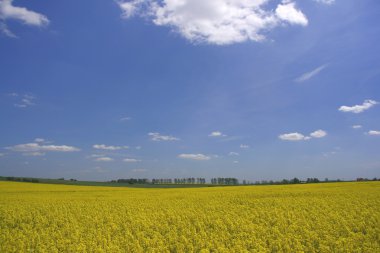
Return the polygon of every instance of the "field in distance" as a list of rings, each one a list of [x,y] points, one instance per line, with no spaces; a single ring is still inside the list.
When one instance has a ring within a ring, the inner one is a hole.
[[[39,184],[12,182],[0,182],[0,252],[380,252],[380,182],[339,183],[266,186],[251,186],[161,189],[103,187]]]

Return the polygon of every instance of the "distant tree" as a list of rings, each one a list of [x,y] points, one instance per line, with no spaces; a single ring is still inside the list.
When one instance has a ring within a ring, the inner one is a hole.
[[[300,180],[296,177],[290,180],[291,185],[292,184],[299,184],[300,182]]]

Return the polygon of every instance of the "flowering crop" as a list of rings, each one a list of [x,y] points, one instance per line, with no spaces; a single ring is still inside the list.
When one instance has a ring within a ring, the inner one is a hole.
[[[380,252],[380,182],[346,183],[336,183],[278,186],[246,186],[226,187],[157,189],[96,187],[0,182],[0,252],[243,252]]]

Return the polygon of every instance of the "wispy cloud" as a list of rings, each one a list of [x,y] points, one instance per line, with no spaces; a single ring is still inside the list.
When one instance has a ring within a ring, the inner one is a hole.
[[[264,32],[286,24],[306,26],[308,23],[307,17],[297,7],[295,1],[283,1],[274,9],[264,8],[268,1],[232,1],[228,0],[210,1],[179,0],[170,1],[150,0],[146,1],[142,0],[121,0],[117,2],[123,13],[122,18],[129,18],[136,15],[151,19],[155,25],[171,27],[183,37],[195,43],[204,43],[220,45],[224,45],[242,42],[249,40],[254,41],[261,41],[265,39]]]
[[[368,99],[364,101],[363,104],[359,105],[349,106],[341,106],[338,110],[342,112],[360,113],[361,113],[369,109],[377,104],[378,104],[378,102],[373,100]]]
[[[185,159],[196,160],[200,161],[209,160],[212,158],[209,156],[207,156],[203,154],[181,154],[177,156],[179,157],[177,158]]]
[[[45,156],[46,153],[42,152],[27,152],[22,154],[25,156]]]
[[[294,80],[297,82],[304,82],[319,74],[319,73],[329,65],[325,64],[321,66],[320,66],[313,70],[309,72],[303,74],[299,77]]]
[[[99,157],[97,158],[93,161],[102,162],[109,162],[114,161],[114,159],[109,157]]]
[[[104,144],[94,144],[93,147],[94,149],[105,150],[112,151],[124,149],[128,149],[130,147],[126,146],[108,146]]]
[[[362,128],[362,125],[353,125],[352,128],[354,129],[358,129]]]
[[[128,121],[132,119],[131,117],[124,117],[120,118],[120,121]]]
[[[156,141],[176,141],[180,140],[179,138],[168,135],[162,135],[159,133],[155,132],[152,132],[148,133],[148,136],[152,137],[151,138],[151,140]]]
[[[229,152],[229,154],[227,155],[232,156],[239,156],[240,154],[236,152]]]
[[[80,149],[76,147],[65,145],[42,145],[39,143],[28,143],[24,144],[20,144],[8,147],[5,148],[7,149],[16,152],[31,153],[35,153],[35,154],[39,153],[52,152],[75,152],[80,151]]]
[[[10,37],[17,37],[9,30],[4,22],[9,19],[21,21],[23,24],[40,27],[45,26],[49,24],[49,19],[44,15],[28,9],[24,7],[18,7],[13,5],[13,0],[0,0],[0,30],[6,35]]]
[[[88,169],[81,170],[80,172],[85,173],[104,173],[108,172],[108,170],[98,166],[97,167]]]
[[[22,108],[26,108],[35,105],[35,103],[36,97],[32,95],[28,94],[22,94],[14,93],[10,93],[9,96],[13,97],[13,98],[18,100],[14,105],[15,107]]]
[[[1,32],[5,35],[11,38],[17,38],[17,37],[13,32],[9,30],[8,26],[4,23],[0,22],[0,32]]]
[[[126,158],[122,160],[125,162],[130,163],[142,162],[140,161],[142,160],[131,158]]]

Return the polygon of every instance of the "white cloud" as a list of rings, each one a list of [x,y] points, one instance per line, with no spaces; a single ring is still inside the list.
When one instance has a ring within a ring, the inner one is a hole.
[[[322,138],[326,136],[327,134],[327,132],[323,130],[317,130],[313,132],[310,134],[311,137],[316,138]]]
[[[135,149],[138,150],[142,149],[142,147],[140,146],[136,146]]]
[[[234,164],[238,164],[240,162],[238,161],[233,161]]]
[[[142,161],[137,159],[131,158],[126,158],[122,160],[125,162],[132,163],[138,162],[140,162]]]
[[[212,159],[210,157],[203,154],[181,154],[177,156],[179,157],[177,158],[186,159],[197,160],[199,161],[204,160],[208,160]]]
[[[151,19],[154,24],[160,26],[167,26],[172,28],[182,36],[190,41],[220,45],[224,45],[241,42],[249,40],[256,41],[261,41],[265,39],[264,33],[276,27],[287,23],[292,24],[306,26],[308,22],[306,17],[301,11],[297,9],[294,2],[284,1],[278,5],[275,11],[266,6],[270,0],[209,0],[205,1],[201,0],[134,0],[130,1],[122,0],[117,2],[123,13],[123,18],[129,18],[136,15]]]
[[[97,158],[93,161],[104,162],[109,162],[115,160],[113,158],[107,157],[101,157]]]
[[[236,152],[229,152],[229,154],[227,155],[232,156],[239,156],[240,154]]]
[[[276,9],[276,14],[280,19],[288,22],[291,24],[306,26],[308,25],[308,21],[305,15],[300,10],[296,9],[295,3],[290,1],[286,1],[284,0],[283,3],[278,5]]]
[[[330,5],[336,2],[334,1],[336,0],[313,0],[316,2],[328,5]]]
[[[250,148],[250,146],[245,144],[241,144],[240,147],[242,149],[246,149]]]
[[[151,140],[156,141],[177,141],[180,139],[172,136],[168,136],[162,135],[160,133],[154,132],[149,133],[148,134],[151,138]]]
[[[296,133],[291,133],[283,134],[279,135],[279,137],[281,140],[290,141],[298,141],[305,140],[306,137],[302,134],[295,132]]]
[[[309,72],[303,74],[299,77],[294,80],[297,82],[303,82],[308,80],[320,73],[321,71],[327,67],[327,65],[325,64],[321,66],[320,66],[317,68]]]
[[[97,144],[93,145],[94,150],[95,149],[106,150],[114,151],[115,150],[128,149],[128,146],[108,146],[104,144]]]
[[[380,135],[380,131],[372,130],[371,130],[367,133],[370,135],[379,136]]]
[[[327,134],[327,132],[323,130],[320,129],[310,133],[309,137],[297,132],[291,133],[282,134],[278,136],[279,138],[280,139],[286,141],[298,141],[309,140],[312,138],[322,138],[326,136]]]
[[[62,145],[42,145],[38,143],[28,143],[24,144],[20,144],[5,148],[16,152],[71,152],[80,151],[80,149],[72,146]]]
[[[214,131],[207,136],[212,137],[221,137],[228,136],[219,131]]]
[[[353,125],[352,128],[354,129],[358,129],[362,128],[362,125]]]
[[[23,7],[17,7],[12,5],[13,0],[3,0],[1,1],[0,2],[0,19],[4,20],[9,19],[15,19],[23,22],[28,25],[41,26],[48,25],[49,21],[47,17],[43,15],[33,11],[27,9]]]
[[[6,35],[10,37],[16,37],[7,27],[4,21],[11,19],[20,21],[27,25],[37,26],[42,27],[40,26],[45,26],[49,24],[49,21],[47,17],[41,14],[27,9],[23,7],[17,7],[12,5],[13,0],[0,0],[0,18],[3,22],[0,22],[0,30]]]
[[[360,113],[364,111],[369,109],[375,105],[379,103],[375,101],[367,99],[367,100],[364,101],[362,105],[346,106],[342,106],[337,110],[344,112]]]

